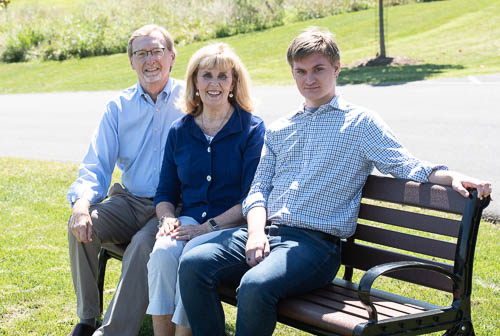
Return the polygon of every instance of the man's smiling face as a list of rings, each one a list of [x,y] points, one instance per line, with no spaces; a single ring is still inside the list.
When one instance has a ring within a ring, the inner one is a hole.
[[[137,72],[138,78],[143,90],[150,94],[156,94],[162,90],[169,78],[171,67],[173,66],[175,59],[175,54],[167,49],[167,45],[161,33],[157,31],[153,31],[150,35],[137,37],[133,40],[132,47],[133,54],[130,60],[132,68]],[[158,48],[164,48],[164,54],[160,57],[153,55],[150,51]],[[141,58],[137,57],[137,51],[144,51],[148,52],[145,58]]]

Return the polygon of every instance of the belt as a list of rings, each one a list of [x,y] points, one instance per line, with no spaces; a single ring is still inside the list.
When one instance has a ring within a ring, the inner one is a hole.
[[[338,244],[339,242],[340,244],[340,238],[336,236],[331,235],[324,232],[314,230],[304,229],[310,231],[314,233],[324,240]]]
[[[336,236],[320,231],[304,228],[295,227],[283,225],[275,224],[269,221],[265,224],[269,225],[273,225],[278,227],[282,226],[283,227],[287,227],[294,228],[306,231],[316,235],[317,236],[322,239],[333,243],[338,244],[340,243],[340,238]]]

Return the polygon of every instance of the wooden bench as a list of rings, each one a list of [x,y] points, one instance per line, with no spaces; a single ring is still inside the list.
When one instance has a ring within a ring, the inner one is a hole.
[[[483,209],[489,204],[489,197],[479,201],[476,191],[471,192],[471,197],[465,199],[449,187],[428,183],[422,184],[404,180],[385,177],[369,176],[364,188],[356,233],[348,239],[342,241],[342,261],[344,271],[342,279],[337,278],[327,286],[304,295],[281,300],[278,305],[278,321],[317,335],[418,335],[446,329],[445,335],[474,335],[471,313],[471,299],[473,264],[477,234]],[[372,288],[374,281],[382,275],[452,294],[449,306],[441,306]],[[100,257],[99,287],[102,291],[106,259],[110,257],[121,258],[122,252],[116,250],[103,248]],[[230,304],[236,304],[234,288],[220,288],[219,292],[222,300]],[[353,282],[353,269],[364,271],[364,275],[358,283]],[[432,209],[424,214],[418,209]]]

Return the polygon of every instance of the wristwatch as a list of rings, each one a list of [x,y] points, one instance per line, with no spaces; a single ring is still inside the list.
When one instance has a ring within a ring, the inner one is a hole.
[[[208,220],[208,223],[211,225],[212,231],[215,231],[219,229],[219,227],[215,220],[212,218]]]

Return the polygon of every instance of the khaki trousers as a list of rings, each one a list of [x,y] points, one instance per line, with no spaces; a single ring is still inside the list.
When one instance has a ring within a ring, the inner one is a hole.
[[[91,206],[90,210],[93,226],[92,243],[79,243],[70,231],[68,235],[71,271],[77,300],[77,314],[82,319],[96,318],[100,316],[99,307],[99,295],[96,281],[98,266],[98,254],[103,243],[129,244],[123,256],[121,276],[114,295],[107,309],[101,326],[93,335],[115,335],[119,336],[136,335],[139,331],[148,303],[147,263],[155,241],[155,235],[157,231],[157,222],[153,200],[137,197],[124,190],[120,184],[114,184],[109,191],[107,199],[100,203]]]

